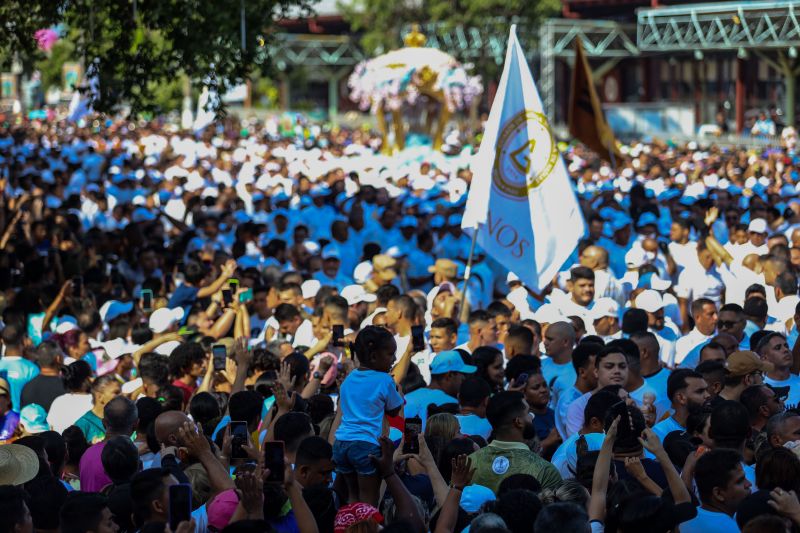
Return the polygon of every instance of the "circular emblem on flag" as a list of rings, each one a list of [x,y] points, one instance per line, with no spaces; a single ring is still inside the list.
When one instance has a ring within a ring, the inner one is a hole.
[[[492,465],[492,470],[495,474],[499,475],[503,475],[508,471],[510,464],[509,460],[503,456],[498,456],[493,460]]]
[[[541,185],[551,173],[559,158],[559,152],[545,116],[541,113],[529,110],[525,110],[517,114],[503,125],[497,140],[497,147],[493,170],[493,182],[500,193],[517,200],[527,197],[528,191]]]

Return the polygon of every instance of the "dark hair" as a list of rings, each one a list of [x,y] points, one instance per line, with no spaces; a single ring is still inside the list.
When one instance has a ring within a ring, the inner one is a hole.
[[[282,415],[276,420],[274,428],[274,439],[280,441],[284,441],[287,451],[295,451],[298,447],[302,440],[309,436],[309,431],[313,431],[311,419],[308,414],[299,412],[290,412]]]
[[[472,362],[477,368],[475,375],[487,381],[492,387],[493,385],[489,380],[488,369],[495,361],[499,356],[502,360],[503,354],[499,349],[491,346],[482,346],[477,348],[476,348],[472,354]]]
[[[201,364],[205,361],[206,357],[205,351],[199,343],[193,342],[185,342],[176,347],[171,353],[168,360],[170,374],[175,378],[180,378],[189,372],[195,363]]]
[[[88,381],[93,374],[91,366],[86,361],[80,360],[76,360],[64,368],[62,375],[62,379],[66,390],[71,393],[83,393],[88,392],[89,386]]]
[[[478,309],[471,312],[468,317],[468,325],[471,326],[476,323],[481,322],[489,322],[493,318],[487,311]]]
[[[667,395],[669,400],[672,401],[674,397],[678,392],[687,388],[689,383],[686,381],[690,378],[703,379],[702,375],[691,369],[675,369],[669,376],[667,380]]]
[[[283,303],[276,307],[273,314],[275,318],[275,320],[279,323],[290,321],[302,317],[299,311],[294,305]]]
[[[585,279],[593,281],[595,280],[595,274],[593,270],[587,267],[582,266],[578,266],[570,269],[570,281],[576,281],[579,279]]]
[[[7,322],[0,334],[0,338],[5,346],[10,346],[17,347],[22,343],[26,335],[26,330],[24,325],[11,322],[12,323]]]
[[[556,502],[542,508],[537,517],[534,526],[534,531],[557,531],[560,533],[587,533],[588,515],[584,509],[572,502]]]
[[[101,453],[101,459],[102,465],[112,482],[116,485],[130,481],[133,475],[138,471],[139,465],[139,458],[138,449],[128,437],[120,436],[111,438],[107,441]]]
[[[623,349],[618,346],[607,345],[607,346],[598,352],[595,359],[595,368],[599,368],[600,365],[603,359],[613,354],[618,354],[622,355],[625,359],[627,364],[628,359]]]
[[[458,326],[454,320],[450,318],[438,318],[431,323],[431,329],[438,328],[445,329],[448,335],[453,335],[457,334]]]
[[[541,361],[538,356],[530,355],[518,355],[511,359],[506,366],[505,371],[505,377],[510,382],[517,379],[521,374],[526,373],[528,374],[541,373]]]
[[[35,478],[44,477],[52,477],[53,475],[49,464],[46,457],[45,442],[42,438],[37,435],[30,435],[18,439],[15,443],[27,447],[36,453],[39,463],[39,468]]]
[[[28,499],[27,495],[21,487],[8,485],[0,485],[0,531],[11,533],[16,525],[22,524],[25,519],[23,504],[27,503]]]
[[[387,349],[392,345],[389,343],[395,343],[393,336],[388,330],[382,327],[372,326],[367,326],[358,333],[352,347],[359,362],[368,365],[373,361],[375,351],[383,349]]]
[[[262,409],[263,397],[259,392],[248,390],[244,390],[234,393],[230,398],[228,408],[231,420],[238,421],[244,421],[251,425],[255,424],[259,420]]]
[[[329,416],[334,415],[335,411],[333,401],[330,395],[321,393],[315,395],[308,399],[308,413],[315,425],[319,425],[323,420]]]
[[[133,507],[134,521],[138,527],[151,518],[151,502],[161,497],[165,489],[164,479],[172,474],[165,468],[150,468],[137,473],[133,477],[131,481],[130,490]]]
[[[694,318],[696,314],[700,313],[706,305],[713,305],[716,311],[716,306],[714,302],[707,298],[698,298],[693,301],[691,305],[691,317]]]
[[[758,460],[755,465],[756,483],[759,490],[770,491],[779,488],[788,491],[792,490],[796,491],[800,490],[800,459],[789,449],[782,447],[769,449],[758,456]]]
[[[744,389],[740,395],[739,402],[746,408],[748,416],[752,422],[759,414],[759,409],[767,402],[767,397],[765,392],[767,388],[765,385],[753,385]]]
[[[529,349],[523,351],[524,354],[529,354],[533,352],[534,334],[530,329],[521,325],[511,325],[506,335],[506,343],[513,340],[525,346],[529,347]]]
[[[288,364],[290,368],[290,377],[294,379],[295,384],[301,383],[306,377],[310,369],[310,363],[308,358],[303,353],[297,352],[293,352],[284,358],[283,363]]]
[[[498,496],[510,491],[513,490],[523,489],[538,493],[542,490],[541,484],[536,478],[529,474],[521,473],[517,473],[509,476],[502,480],[497,491]]]
[[[399,309],[401,317],[409,320],[413,320],[417,313],[418,309],[417,305],[411,297],[407,295],[401,294],[392,297],[389,301],[389,303],[394,303]]]
[[[121,434],[130,435],[135,428],[138,420],[138,412],[135,403],[126,397],[122,396],[116,396],[105,405],[103,415],[103,421],[107,431]]]
[[[188,408],[189,413],[194,421],[202,425],[204,434],[209,435],[213,432],[214,427],[209,427],[213,423],[215,426],[221,415],[219,402],[210,392],[201,392],[194,395],[191,399]],[[231,418],[235,420],[246,420],[237,418]]]
[[[712,490],[717,487],[723,488],[727,486],[730,481],[732,471],[741,464],[742,458],[740,454],[735,450],[723,448],[715,448],[704,454],[698,460],[695,469],[695,480],[700,498],[703,503],[710,503],[712,500]]]
[[[590,395],[584,410],[584,425],[588,426],[593,418],[603,423],[605,422],[606,414],[611,407],[620,401],[618,393],[614,393],[604,389]]]
[[[640,351],[637,344],[633,341],[625,338],[611,340],[606,346],[618,348],[625,355],[628,365],[638,369],[640,364]]]
[[[462,383],[458,395],[459,404],[466,407],[478,407],[491,395],[492,389],[487,381],[478,377],[467,377]]]
[[[88,449],[89,445],[82,430],[76,426],[72,425],[64,430],[62,433],[67,449],[67,455],[66,464],[67,464],[77,467],[85,451]]]
[[[68,491],[59,478],[48,476],[35,479],[25,484],[25,489],[30,498],[28,502],[33,521],[34,529],[39,530],[47,530],[58,529],[59,523],[59,512],[67,497]]]
[[[400,290],[396,286],[389,284],[379,287],[376,292],[377,300],[380,307],[385,307],[391,299],[400,294]]]
[[[58,365],[59,358],[63,357],[63,352],[56,342],[49,341],[44,341],[36,348],[35,355],[35,361],[40,368],[46,368],[51,369],[57,367]]]
[[[491,302],[487,308],[487,312],[488,311],[492,317],[502,316],[507,317],[511,317],[512,311],[506,304],[498,300],[496,300]]]
[[[67,455],[67,449],[66,442],[63,436],[57,432],[51,430],[37,434],[43,440],[49,463],[54,476],[59,476],[60,470],[64,467]]]
[[[494,507],[494,512],[500,516],[505,522],[508,528],[511,533],[532,533],[534,530],[534,524],[539,513],[542,507],[541,502],[533,491],[522,489],[515,489],[507,492],[498,497]]]
[[[622,318],[621,329],[624,334],[628,335],[647,330],[648,326],[648,315],[644,310],[637,308],[630,308],[625,311]]]
[[[185,264],[183,274],[187,282],[191,283],[193,285],[199,284],[206,276],[206,267],[199,262],[191,260]]]
[[[777,275],[774,281],[774,286],[780,289],[784,295],[797,295],[798,289],[797,277],[792,272],[784,271]]]
[[[316,436],[308,436],[300,442],[297,448],[295,463],[296,466],[307,465],[313,464],[324,459],[332,459],[333,453],[333,449],[326,439]]]
[[[90,531],[97,531],[100,522],[102,518],[102,511],[108,507],[107,498],[101,494],[76,491],[69,493],[61,509],[60,516],[60,533],[87,533]]]
[[[580,342],[573,350],[571,358],[573,367],[577,373],[579,369],[587,367],[590,361],[592,356],[596,356],[604,347],[602,344],[586,343]]]
[[[463,437],[461,438],[454,438],[442,446],[438,455],[435,459],[438,465],[438,469],[447,484],[451,481],[452,469],[452,460],[461,455],[469,455],[473,453],[475,443],[469,438]],[[430,442],[431,437],[426,437],[426,442]]]
[[[169,374],[170,370],[169,363],[169,357],[165,355],[152,352],[143,354],[137,366],[139,376],[144,380],[148,380],[160,386],[166,385],[169,381]]]
[[[506,426],[519,416],[525,410],[523,402],[524,396],[521,392],[513,391],[501,391],[490,398],[488,403],[486,415],[489,422],[495,431]]]
[[[745,301],[743,308],[744,314],[749,317],[757,318],[762,320],[766,318],[768,311],[768,304],[764,298],[756,297],[748,297]]]
[[[714,442],[716,447],[720,447],[737,449],[741,446],[751,433],[748,412],[744,405],[737,401],[727,400],[721,400],[713,409],[711,414],[710,429],[710,435]]]
[[[624,405],[624,400],[619,400],[623,403],[625,412],[618,426],[618,433],[613,445],[613,451],[616,453],[625,453],[641,451],[642,447],[639,438],[646,427],[646,423],[641,410],[634,406]],[[605,414],[604,429],[607,431],[616,416],[616,409],[611,409]]]

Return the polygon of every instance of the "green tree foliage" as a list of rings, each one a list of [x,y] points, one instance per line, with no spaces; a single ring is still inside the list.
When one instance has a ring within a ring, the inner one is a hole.
[[[483,36],[507,36],[509,27],[512,21],[520,24],[519,37],[525,47],[530,49],[537,41],[536,30],[543,19],[557,15],[560,9],[560,0],[354,0],[340,3],[340,8],[353,29],[362,33],[361,44],[368,53],[380,53],[402,46],[401,28],[410,23],[439,22],[446,30],[459,26],[478,29]],[[499,67],[483,47],[479,60],[474,61],[477,72],[487,78],[499,76]],[[458,50],[447,50],[461,60]]]
[[[309,14],[312,0],[1,0],[0,6],[0,54],[16,53],[29,57],[37,54],[33,33],[38,29],[62,22],[72,32],[77,31],[74,54],[84,60],[88,76],[97,76],[99,91],[93,107],[100,111],[113,111],[122,103],[129,105],[134,113],[162,111],[161,104],[174,99],[175,80],[183,73],[195,83],[203,83],[223,94],[231,87],[242,82],[254,72],[263,72],[268,68],[261,44],[269,45],[275,21],[291,13],[295,16]],[[245,12],[245,39],[242,47],[241,9]]]

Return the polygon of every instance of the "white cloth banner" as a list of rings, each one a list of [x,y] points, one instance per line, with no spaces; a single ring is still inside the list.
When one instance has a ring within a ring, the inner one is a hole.
[[[585,223],[547,118],[531,73],[516,35],[515,26],[511,26],[503,72],[486,126],[481,145],[471,164],[473,178],[461,227],[471,233],[473,228],[478,227],[477,243],[490,255],[520,278],[531,290],[540,291],[553,279],[585,233]]]
[[[91,76],[88,81],[88,87],[81,91],[75,88],[73,95],[68,108],[68,113],[67,120],[74,122],[78,122],[92,112],[92,101],[99,91],[99,81],[97,76]]]

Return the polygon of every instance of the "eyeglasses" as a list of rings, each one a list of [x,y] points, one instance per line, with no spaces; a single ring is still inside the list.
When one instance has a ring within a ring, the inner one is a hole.
[[[720,329],[727,329],[735,327],[740,322],[738,321],[726,321],[720,320],[716,323]]]
[[[763,371],[758,370],[756,371],[752,372],[748,375],[760,376],[759,377],[763,378],[764,374]]]

